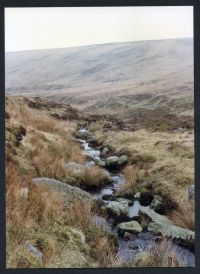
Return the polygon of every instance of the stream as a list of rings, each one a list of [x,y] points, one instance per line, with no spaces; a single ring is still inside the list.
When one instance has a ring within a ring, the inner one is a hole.
[[[106,219],[100,216],[96,216],[95,223],[100,226],[103,226],[106,230],[115,234],[118,238],[118,255],[120,259],[123,263],[127,263],[133,260],[136,254],[141,252],[150,250],[155,244],[158,237],[147,231],[140,232],[139,234],[135,234],[127,233],[125,237],[121,238],[118,235],[116,224],[114,219],[110,218]],[[120,185],[124,183],[125,179],[123,175],[120,171],[113,170],[111,171],[104,168],[110,175],[114,180],[114,184],[104,186],[100,188],[88,191],[91,195],[93,195],[99,199],[101,199],[107,204],[113,200],[105,199],[107,200],[102,199],[102,195],[113,195]],[[175,249],[178,255],[186,265],[188,267],[195,267],[195,254],[185,247],[174,242],[172,245]],[[86,152],[98,160],[106,160],[100,157],[100,148],[92,147],[86,140],[78,138],[82,145],[83,152]],[[140,205],[139,200],[133,201],[133,205],[129,207],[129,214],[131,217],[138,216]],[[86,161],[85,166],[91,167],[96,165],[94,161]],[[84,128],[79,130],[81,132],[88,130]]]

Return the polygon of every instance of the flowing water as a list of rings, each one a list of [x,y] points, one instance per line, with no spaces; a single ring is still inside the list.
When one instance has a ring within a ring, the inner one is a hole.
[[[118,237],[118,243],[119,247],[118,251],[118,255],[123,262],[126,263],[133,260],[136,254],[140,252],[146,251],[151,249],[155,245],[157,237],[152,234],[153,233],[146,231],[148,232],[142,232],[138,234],[131,234],[129,233],[123,238]],[[110,171],[105,168],[109,173],[114,180],[114,183],[111,185],[104,186],[100,188],[96,189],[90,191],[91,194],[100,199],[102,199],[102,195],[113,195],[122,183],[123,184],[125,179],[123,175],[120,171]],[[195,266],[195,257],[193,252],[184,247],[174,243],[173,246],[176,250],[176,252],[189,268]],[[115,220],[111,218],[107,219],[103,218],[99,216],[96,216],[94,221],[97,225],[102,226],[108,231],[113,233],[118,236]],[[92,147],[88,142],[82,139],[78,139],[82,143],[83,151],[88,153],[97,160],[105,160],[100,157],[100,149]],[[138,216],[140,207],[139,201],[135,200],[132,205],[129,209],[129,214],[131,218],[137,216]],[[85,165],[89,167],[97,165],[95,163],[95,161],[86,161]],[[104,203],[109,203],[112,199],[104,201]],[[86,131],[86,129],[81,129],[80,132]]]

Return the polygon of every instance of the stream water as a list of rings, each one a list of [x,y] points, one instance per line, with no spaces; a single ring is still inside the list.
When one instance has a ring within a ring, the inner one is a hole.
[[[132,234],[128,233],[126,237],[122,238],[118,237],[117,228],[114,219],[110,218],[106,219],[99,216],[96,216],[95,220],[94,220],[97,225],[102,226],[108,231],[114,233],[118,238],[118,247],[119,245],[118,254],[119,258],[125,263],[133,260],[136,254],[140,252],[146,251],[151,249],[155,245],[157,237],[150,232],[142,232],[138,234]],[[89,191],[91,194],[100,199],[102,199],[102,196],[106,194],[109,195],[113,195],[114,193],[125,180],[123,174],[119,171],[110,171],[105,168],[109,173],[114,180],[114,183],[111,185],[107,185],[100,188]],[[178,255],[182,260],[188,267],[195,267],[195,256],[193,252],[182,246],[174,242],[172,245]],[[100,149],[92,146],[86,141],[82,139],[78,139],[82,144],[83,150],[98,160],[106,160],[100,157]],[[137,216],[139,212],[140,204],[138,200],[133,201],[133,205],[129,207],[129,213],[130,217]],[[94,161],[86,161],[85,165],[89,167],[96,165]],[[107,203],[111,202],[111,198],[110,200],[105,199],[103,203]],[[81,133],[87,129],[80,129]]]

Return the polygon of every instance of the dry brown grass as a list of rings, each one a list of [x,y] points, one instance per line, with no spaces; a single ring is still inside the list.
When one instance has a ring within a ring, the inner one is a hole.
[[[93,203],[85,203],[80,201],[76,201],[70,205],[67,211],[68,213],[65,219],[67,225],[77,228],[82,230],[86,236],[86,240],[91,248],[91,255],[97,262],[99,266],[104,267],[108,267],[115,266],[118,260],[116,251],[116,240],[102,228],[95,225],[93,220],[96,212],[96,209]]]
[[[126,191],[130,189],[134,192],[136,185],[139,181],[140,176],[139,175],[139,170],[136,166],[132,165],[130,165],[126,167],[123,172],[125,177],[125,182],[120,186],[118,190],[118,194],[122,194]]]
[[[104,184],[106,180],[106,176],[103,172],[102,168],[98,167],[94,167],[90,168],[86,168],[81,172],[80,179],[80,186],[82,187],[86,186],[87,187],[94,186],[98,186]]]
[[[185,203],[183,203],[180,205],[179,205],[178,209],[173,211],[169,216],[173,223],[178,226],[186,229],[195,230],[195,218],[194,205],[190,204],[189,202],[185,201]]]
[[[160,242],[155,244],[149,251],[146,251],[140,254],[130,263],[121,265],[124,267],[183,267],[187,264],[179,257],[179,254],[176,247],[174,246],[170,240],[165,239]]]
[[[26,178],[22,179],[16,166],[10,163],[6,166],[6,208],[7,228],[7,232],[9,235],[9,239],[18,243],[21,242],[26,234],[26,230],[32,226],[50,225],[54,222],[57,217],[57,214],[62,212],[62,204],[60,200],[54,193],[49,192],[44,188],[32,185],[30,178]]]

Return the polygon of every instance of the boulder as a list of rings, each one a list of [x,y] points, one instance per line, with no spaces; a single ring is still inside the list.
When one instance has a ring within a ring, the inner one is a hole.
[[[111,184],[115,181],[114,180],[110,175],[110,173],[106,170],[102,168],[102,170],[101,168],[102,174],[105,180],[105,183],[110,184]]]
[[[46,186],[52,191],[58,192],[62,197],[65,205],[67,205],[72,201],[75,199],[81,200],[84,201],[95,201],[97,200],[93,197],[87,192],[77,187],[74,187],[69,185],[65,183],[54,179],[46,178],[35,178],[31,181],[36,185],[41,185]]]
[[[133,205],[133,201],[129,200],[130,199],[120,198],[116,198],[116,201],[121,203],[122,204],[129,205],[127,206],[132,206]]]
[[[36,247],[31,243],[27,241],[24,244],[25,247],[27,251],[33,255],[39,263],[41,265],[43,265],[43,253]]]
[[[95,159],[96,164],[101,167],[105,167],[106,163],[105,165],[105,161],[99,160],[97,160]]]
[[[87,161],[88,160],[96,161],[96,159],[90,152],[84,151],[83,152],[83,153],[86,157]]]
[[[106,166],[111,167],[119,165],[118,164],[119,157],[115,156],[109,156],[111,157],[107,157],[106,160]]]
[[[81,139],[88,140],[92,138],[93,136],[90,131],[86,130],[78,130],[80,131],[76,132],[75,137]]]
[[[64,181],[66,183],[73,186],[77,185],[78,181],[78,178],[76,178],[72,176],[67,176]]]
[[[129,158],[125,155],[121,155],[118,160],[118,165],[122,165],[126,163],[127,163],[128,159]]]
[[[190,200],[194,200],[195,196],[195,187],[193,183],[188,189],[188,199]]]
[[[151,209],[148,207],[146,207],[140,206],[140,210],[139,213],[149,218],[151,220],[149,221],[158,222],[169,224],[171,224],[171,221],[166,217],[155,212]]]
[[[88,167],[94,167],[96,165],[95,162],[96,161],[86,161],[85,166]]]
[[[101,156],[104,157],[109,151],[110,150],[106,147],[105,146],[101,152]]]
[[[106,210],[107,208],[108,212],[117,217],[124,218],[122,217],[127,217],[128,219],[129,208],[128,204],[124,204],[117,201],[113,201],[111,202],[107,205],[106,206]]]
[[[180,239],[184,242],[188,244],[192,244],[193,246],[195,239],[195,234],[193,231],[185,229],[169,224],[157,222],[150,222],[148,226],[148,230],[156,234],[160,234],[165,237],[168,237],[174,239]]]
[[[142,231],[142,227],[140,225],[137,221],[131,221],[129,222],[124,222],[117,225],[118,229],[123,231],[126,232],[140,233]]]

